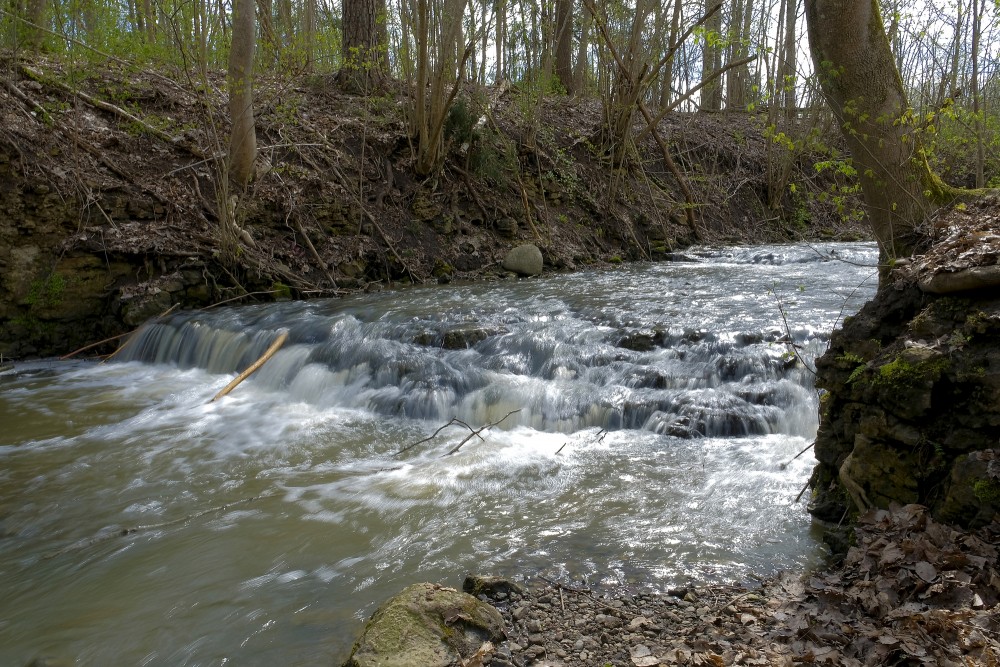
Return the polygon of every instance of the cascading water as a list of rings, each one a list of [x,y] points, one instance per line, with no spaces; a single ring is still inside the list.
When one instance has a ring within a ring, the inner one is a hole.
[[[0,380],[0,532],[0,664],[22,665],[37,655],[69,656],[80,665],[302,665],[344,658],[361,620],[384,598],[415,580],[457,581],[464,572],[534,573],[614,584],[629,582],[663,587],[690,578],[738,578],[804,564],[819,553],[802,506],[793,503],[812,466],[806,455],[785,466],[815,434],[817,402],[808,368],[838,319],[855,311],[874,289],[875,249],[862,243],[695,251],[688,263],[644,265],[509,283],[414,289],[327,302],[289,303],[180,314],[145,328],[112,364],[38,362]],[[252,378],[215,404],[206,401],[264,351],[282,330],[289,340]],[[453,418],[477,428],[506,418],[450,456],[442,456],[470,434],[457,424],[411,449]]]

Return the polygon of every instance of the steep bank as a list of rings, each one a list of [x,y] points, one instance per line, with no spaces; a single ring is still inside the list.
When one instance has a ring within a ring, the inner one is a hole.
[[[646,136],[624,169],[613,170],[599,144],[601,110],[598,101],[536,96],[517,89],[464,91],[448,122],[448,159],[437,177],[416,179],[406,122],[406,90],[370,98],[342,94],[328,77],[306,77],[258,82],[259,173],[249,192],[231,199],[217,188],[228,129],[221,75],[199,84],[178,71],[171,76],[90,63],[74,68],[56,61],[21,62],[5,57],[0,102],[0,356],[19,357],[58,354],[129,329],[174,305],[200,307],[219,302],[326,296],[402,283],[504,276],[500,263],[511,247],[529,241],[541,249],[546,270],[574,269],[601,262],[667,258],[674,249],[696,242],[773,241],[802,237],[854,238],[862,231],[852,215],[853,195],[830,192],[841,184],[830,169],[818,175],[815,163],[837,157],[817,142],[791,152],[766,131],[766,116],[670,114],[660,125],[692,199],[665,163],[659,145]],[[219,234],[220,206],[229,207],[245,234],[237,247],[227,246]]]
[[[935,245],[925,254],[894,268],[890,282],[833,336],[828,352],[818,361],[818,385],[828,390],[821,402],[821,423],[814,450],[819,462],[812,479],[814,498],[809,510],[821,520],[838,526],[853,514],[893,503],[927,505],[935,519],[972,528],[989,524],[1000,509],[1000,361],[1000,266],[1000,205],[992,198],[952,210],[937,222]]]

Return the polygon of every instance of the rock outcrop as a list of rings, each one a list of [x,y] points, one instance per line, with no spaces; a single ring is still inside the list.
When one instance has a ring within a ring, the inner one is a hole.
[[[484,663],[494,644],[504,637],[504,620],[496,609],[469,594],[435,584],[424,583],[411,585],[380,607],[368,622],[344,667],[448,667],[471,664],[473,656],[479,656],[479,665]]]
[[[977,222],[947,229],[941,241],[925,255],[894,271],[871,302],[834,334],[828,352],[818,361],[818,386],[828,391],[821,399],[821,423],[814,450],[819,463],[812,476],[813,498],[809,509],[818,519],[837,524],[855,513],[875,507],[886,508],[893,503],[927,505],[936,519],[965,527],[988,525],[1000,509],[1000,345],[1000,290],[972,281],[973,289],[954,289],[941,293],[939,274],[957,275],[974,267],[978,275],[994,271],[996,260],[991,244],[1000,243],[995,216],[985,212]],[[955,262],[960,237],[971,252],[959,263]]]

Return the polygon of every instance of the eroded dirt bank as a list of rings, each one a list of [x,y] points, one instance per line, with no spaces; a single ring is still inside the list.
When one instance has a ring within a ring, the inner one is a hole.
[[[408,96],[403,88],[373,99],[340,93],[331,78],[305,77],[259,82],[257,95],[258,175],[249,191],[233,198],[218,187],[228,128],[222,77],[212,78],[207,86],[188,81],[184,73],[152,73],[89,63],[74,69],[52,60],[19,61],[8,56],[0,59],[0,343],[0,355],[14,358],[62,353],[129,329],[175,305],[189,309],[219,302],[331,296],[358,289],[380,289],[402,283],[504,277],[500,263],[512,246],[529,242],[541,248],[545,270],[573,270],[597,263],[668,258],[673,250],[694,243],[859,237],[863,230],[850,214],[854,199],[839,192],[834,169],[818,173],[814,164],[837,158],[815,141],[791,153],[766,133],[767,117],[742,114],[670,115],[659,125],[692,196],[691,203],[651,137],[639,143],[624,169],[612,170],[600,141],[601,113],[597,100],[538,98],[517,89],[463,91],[447,129],[447,160],[439,174],[423,179],[415,177],[407,121]],[[220,207],[229,207],[245,234],[235,246],[224,243],[220,233]]]

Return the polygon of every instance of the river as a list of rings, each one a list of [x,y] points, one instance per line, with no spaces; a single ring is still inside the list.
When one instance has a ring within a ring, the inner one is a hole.
[[[178,313],[145,329],[112,363],[42,361],[21,363],[0,377],[0,663],[19,667],[40,656],[55,656],[78,666],[311,665],[342,662],[366,617],[386,598],[416,580],[460,585],[464,572],[543,576],[600,586],[669,587],[692,580],[742,581],[817,562],[823,555],[799,495],[814,462],[809,453],[792,460],[815,437],[818,398],[808,369],[840,319],[856,311],[874,292],[876,251],[869,243],[692,249],[689,262],[642,264],[520,281],[425,287],[347,298]],[[216,403],[209,400],[284,331],[289,340],[258,373]],[[471,431],[498,421],[450,454]]]

